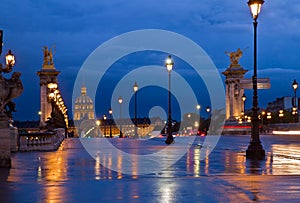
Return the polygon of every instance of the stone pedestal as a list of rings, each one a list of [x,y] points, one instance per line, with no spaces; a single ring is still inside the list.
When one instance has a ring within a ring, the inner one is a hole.
[[[57,76],[58,76],[60,72],[58,71],[55,70],[57,69],[53,66],[55,65],[46,65],[44,64],[41,70],[37,72],[37,74],[40,78],[40,113],[41,111],[40,120],[40,127],[42,128],[46,127],[46,122],[51,115],[52,108],[51,103],[48,98],[49,90],[50,89],[46,86],[50,83],[53,82],[57,83]]]
[[[0,116],[0,168],[10,168],[11,166],[11,156],[10,147],[11,145],[10,132],[8,120],[8,118],[4,116]]]

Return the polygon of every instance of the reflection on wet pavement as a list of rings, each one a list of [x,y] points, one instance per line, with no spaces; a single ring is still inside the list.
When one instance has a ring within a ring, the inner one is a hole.
[[[256,161],[246,160],[245,153],[249,140],[249,136],[223,136],[211,154],[208,148],[203,148],[201,144],[205,138],[198,137],[184,156],[173,165],[161,171],[138,176],[140,168],[138,159],[132,160],[131,175],[123,174],[122,170],[127,166],[123,157],[118,155],[116,161],[111,155],[99,156],[94,159],[86,152],[78,139],[66,139],[58,151],[48,152],[38,152],[16,153],[12,156],[13,166],[10,170],[0,168],[0,202],[95,202],[100,201],[139,202],[143,201],[164,202],[230,202],[269,201],[275,201],[296,200],[300,199],[300,136],[262,136],[262,142],[266,151],[266,159],[262,161]],[[164,140],[158,139],[147,143],[145,149],[144,141],[125,139],[120,142],[114,139],[120,149],[125,148],[129,154],[133,149],[135,154],[144,154],[138,151],[148,150],[148,154],[164,147]],[[114,163],[118,171],[109,170]],[[164,162],[168,159],[156,160]]]

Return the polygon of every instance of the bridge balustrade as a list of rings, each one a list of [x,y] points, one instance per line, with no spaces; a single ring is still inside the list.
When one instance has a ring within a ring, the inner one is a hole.
[[[20,133],[19,136],[19,151],[43,151],[56,150],[64,139],[65,137],[65,133],[60,130],[56,130],[58,131],[51,132],[47,132],[27,133]]]

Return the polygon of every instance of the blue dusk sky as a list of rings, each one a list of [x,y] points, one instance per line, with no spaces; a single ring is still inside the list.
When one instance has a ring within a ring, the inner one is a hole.
[[[240,47],[244,53],[239,63],[248,71],[244,77],[251,78],[253,71],[253,21],[246,0],[188,0],[184,1],[178,0],[167,1],[163,0],[131,0],[127,1],[117,0],[86,1],[54,0],[35,1],[31,0],[15,1],[1,0],[0,29],[4,30],[4,45],[0,63],[4,64],[4,56],[9,48],[14,53],[17,61],[14,70],[22,73],[24,92],[19,98],[15,99],[17,111],[14,115],[14,120],[37,120],[39,108],[39,79],[35,72],[40,71],[43,61],[43,47],[55,45],[56,49],[54,56],[55,67],[61,72],[59,76],[59,85],[68,108],[72,108],[72,97],[74,83],[81,66],[89,55],[100,45],[110,39],[127,32],[144,29],[159,29],[171,31],[187,37],[198,44],[210,57],[224,80],[222,73],[230,64],[229,58],[224,52],[229,51],[235,51]],[[294,95],[291,85],[294,79],[300,81],[300,0],[295,0],[266,0],[258,20],[258,77],[270,77],[272,87],[268,90],[259,90],[259,106],[265,108],[268,103],[278,97]],[[139,66],[152,65],[162,65],[166,53],[146,52],[128,56],[118,61],[115,66],[120,68],[120,73],[114,69],[106,78],[106,87],[99,85],[96,98],[96,106],[97,116],[101,116],[109,108],[110,84],[114,85],[121,75]],[[159,101],[150,96],[153,92],[157,92],[156,97],[165,97],[166,92],[162,90],[144,88],[139,97],[145,109],[140,111],[141,116],[145,115],[151,107],[146,105],[148,101],[159,105]],[[200,104],[205,107],[211,104],[205,87],[199,79],[192,74],[189,78],[191,84],[204,89],[196,93]],[[252,102],[252,90],[246,90],[246,108],[251,108]],[[175,68],[180,65],[183,71],[186,64],[175,57]],[[176,109],[177,102],[173,102]]]

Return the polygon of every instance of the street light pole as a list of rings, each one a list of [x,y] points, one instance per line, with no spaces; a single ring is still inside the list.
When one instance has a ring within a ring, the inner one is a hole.
[[[110,128],[110,138],[112,138],[112,110],[110,107],[109,111],[110,119],[109,118]]]
[[[174,63],[170,55],[169,55],[165,61],[165,63],[168,73],[168,133],[167,138],[165,142],[167,144],[171,144],[175,141],[174,140],[172,133],[172,124],[171,107],[171,72],[173,68]]]
[[[97,130],[97,136],[100,137],[100,124],[101,124],[100,120],[96,120]]]
[[[251,118],[252,124],[252,129],[250,142],[247,150],[246,151],[246,158],[257,159],[264,159],[265,155],[265,151],[262,146],[261,143],[259,135],[259,126],[258,109],[259,111],[258,105],[257,84],[257,26],[258,22],[257,21],[258,15],[260,12],[262,5],[265,2],[262,0],[249,0],[248,3],[249,6],[253,17],[254,23],[253,21],[254,29],[254,67],[252,80],[253,84],[253,95],[252,120]]]
[[[242,96],[243,106],[244,120],[245,122],[246,120],[245,117],[246,119],[245,109],[245,105],[246,97],[244,93]]]
[[[262,119],[261,124],[264,125],[264,120],[263,120],[266,113],[267,112],[263,111],[261,113],[261,121]]]
[[[135,82],[133,87],[135,100],[134,105],[134,137],[137,138],[138,138],[137,129],[137,92],[139,87],[138,86],[137,82]]]
[[[298,87],[298,84],[296,80],[294,80],[294,83],[293,81],[292,86],[294,90],[294,96],[293,109],[293,113],[295,116],[295,122],[297,122],[296,118],[298,113],[297,100],[296,91]]]
[[[200,111],[201,107],[198,103],[196,106],[197,111],[198,109],[199,117],[199,122],[197,131],[199,132],[196,132],[200,135],[201,134],[200,131],[201,115],[201,112]]]
[[[103,117],[104,123],[104,137],[106,137],[106,128],[107,122],[106,124],[107,117],[104,113]]]
[[[279,109],[279,114],[278,115],[280,119],[280,123],[284,122],[283,121],[283,119],[284,113],[282,109],[280,111]]]
[[[208,120],[210,117],[210,109],[211,111],[210,107],[206,107],[206,110],[208,114]]]
[[[121,96],[120,96],[118,100],[118,101],[120,105],[120,133],[119,138],[123,138],[122,129],[122,104],[123,100]]]

